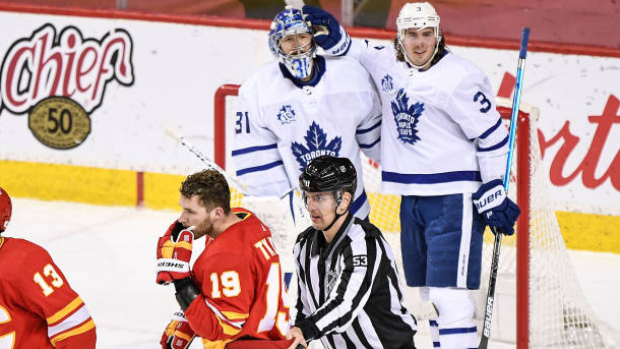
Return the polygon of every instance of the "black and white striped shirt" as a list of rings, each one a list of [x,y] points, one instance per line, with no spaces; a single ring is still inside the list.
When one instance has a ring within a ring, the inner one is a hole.
[[[368,222],[355,218],[350,213],[330,244],[327,243],[322,232],[311,227],[299,235],[294,251],[298,283],[297,314],[295,325],[301,329],[307,341],[320,338],[326,349],[355,348],[414,348],[413,337],[417,329],[415,319],[402,304],[403,298],[398,277],[393,253],[378,228]]]

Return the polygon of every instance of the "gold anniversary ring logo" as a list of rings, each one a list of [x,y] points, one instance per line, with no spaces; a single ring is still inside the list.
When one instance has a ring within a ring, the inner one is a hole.
[[[49,97],[36,104],[30,113],[28,121],[29,127],[34,136],[42,143],[52,148],[59,149],[70,149],[78,146],[84,141],[91,131],[91,121],[84,108],[74,101],[69,98],[63,97]]]

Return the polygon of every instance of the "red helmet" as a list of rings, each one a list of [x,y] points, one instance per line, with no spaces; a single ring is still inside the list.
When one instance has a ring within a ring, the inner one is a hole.
[[[0,187],[0,233],[5,231],[9,223],[11,217],[12,211],[12,205],[10,197],[7,192]]]

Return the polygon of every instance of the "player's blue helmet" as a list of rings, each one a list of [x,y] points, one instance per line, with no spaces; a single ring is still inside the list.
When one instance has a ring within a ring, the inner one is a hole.
[[[295,78],[302,79],[309,77],[312,72],[313,59],[316,54],[316,46],[313,37],[308,44],[303,46],[298,44],[296,50],[288,54],[283,51],[281,47],[281,40],[287,36],[307,33],[313,35],[313,30],[304,19],[302,11],[291,6],[287,6],[285,10],[276,15],[271,24],[271,28],[269,34],[269,46],[271,51]]]

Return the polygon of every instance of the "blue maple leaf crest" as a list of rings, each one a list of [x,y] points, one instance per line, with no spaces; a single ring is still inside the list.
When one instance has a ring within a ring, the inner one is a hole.
[[[296,116],[295,112],[292,108],[291,105],[284,105],[279,111],[277,115],[277,119],[282,123],[280,124],[288,124],[296,120]]]
[[[409,105],[409,97],[404,93],[404,89],[400,88],[396,96],[396,100],[391,102],[391,106],[398,133],[399,134],[398,139],[405,143],[413,144],[421,138],[418,135],[418,131],[416,127],[419,121],[419,118],[424,110],[424,104],[418,102],[410,106]]]
[[[292,153],[295,155],[297,161],[300,166],[300,171],[304,171],[305,167],[314,159],[323,155],[330,155],[338,158],[342,143],[342,137],[336,137],[332,140],[328,142],[327,136],[321,127],[317,123],[313,121],[306,133],[305,139],[306,146],[297,142],[293,142],[291,146]]]

